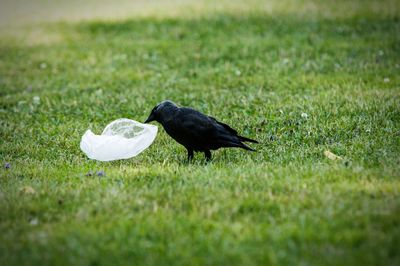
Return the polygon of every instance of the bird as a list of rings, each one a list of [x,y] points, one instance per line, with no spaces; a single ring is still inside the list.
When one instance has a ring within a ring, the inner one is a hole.
[[[150,114],[144,123],[148,123],[155,121],[161,124],[165,130],[167,134],[180,144],[186,148],[187,152],[187,158],[188,162],[192,161],[195,152],[203,152],[208,163],[212,159],[211,150],[216,150],[220,148],[235,147],[250,151],[256,151],[242,142],[260,143],[258,141],[245,137],[239,135],[237,131],[228,125],[219,121],[215,118],[204,114],[194,109],[187,107],[180,107],[170,100],[164,100],[153,108]]]

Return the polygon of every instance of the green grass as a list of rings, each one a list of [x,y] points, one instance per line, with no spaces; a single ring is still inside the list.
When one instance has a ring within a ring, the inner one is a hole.
[[[57,22],[19,26],[12,32],[6,29],[0,36],[0,162],[12,164],[10,169],[0,168],[0,265],[331,265],[400,265],[400,19],[398,2],[360,1],[351,2],[291,1],[287,8],[274,2],[272,12],[257,8],[260,1],[249,1],[242,13],[239,8],[212,8],[212,1],[203,1],[201,12],[192,14],[184,12],[164,17],[151,15],[117,21]],[[136,158],[106,163],[91,161],[79,150],[80,138],[88,127],[98,133],[112,120],[124,117],[144,121],[154,105],[165,99],[171,99],[181,105],[190,106],[232,125],[244,135],[261,141],[256,153],[230,149],[215,151],[213,163],[207,164],[199,153],[191,165],[185,164],[186,152],[161,129],[153,145]],[[323,155],[327,149],[342,157],[342,161],[331,161]],[[105,176],[86,176],[87,172],[104,170]]]

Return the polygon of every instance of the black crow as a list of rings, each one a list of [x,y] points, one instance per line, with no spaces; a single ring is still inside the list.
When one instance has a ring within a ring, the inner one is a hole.
[[[162,102],[153,108],[145,123],[156,121],[160,123],[168,134],[175,140],[186,148],[188,152],[188,162],[192,159],[195,151],[204,152],[207,161],[211,161],[211,154],[210,150],[216,150],[223,147],[236,147],[245,149],[251,151],[256,151],[243,143],[244,142],[249,142],[258,143],[257,141],[244,137],[238,135],[238,132],[226,124],[218,121],[214,118],[201,113],[191,108],[183,107],[179,107],[171,101],[166,100]]]

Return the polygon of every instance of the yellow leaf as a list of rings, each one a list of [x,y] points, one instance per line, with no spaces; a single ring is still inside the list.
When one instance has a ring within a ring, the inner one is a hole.
[[[328,150],[324,151],[324,154],[328,159],[333,160],[342,160],[342,157],[339,156],[335,154]]]
[[[28,186],[25,186],[21,188],[20,191],[25,194],[35,194],[36,192],[32,187]]]

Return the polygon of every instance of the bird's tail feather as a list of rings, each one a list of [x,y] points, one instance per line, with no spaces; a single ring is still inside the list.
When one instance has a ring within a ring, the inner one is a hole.
[[[225,141],[222,143],[224,146],[225,147],[235,147],[244,149],[250,151],[256,151],[256,150],[252,148],[241,142],[233,141]]]
[[[241,136],[238,136],[239,140],[243,142],[248,142],[257,143],[258,145],[259,142],[255,140],[245,137]]]
[[[249,151],[251,151],[255,152],[256,150],[250,147],[245,144],[241,143],[243,145],[239,146],[239,147]]]

